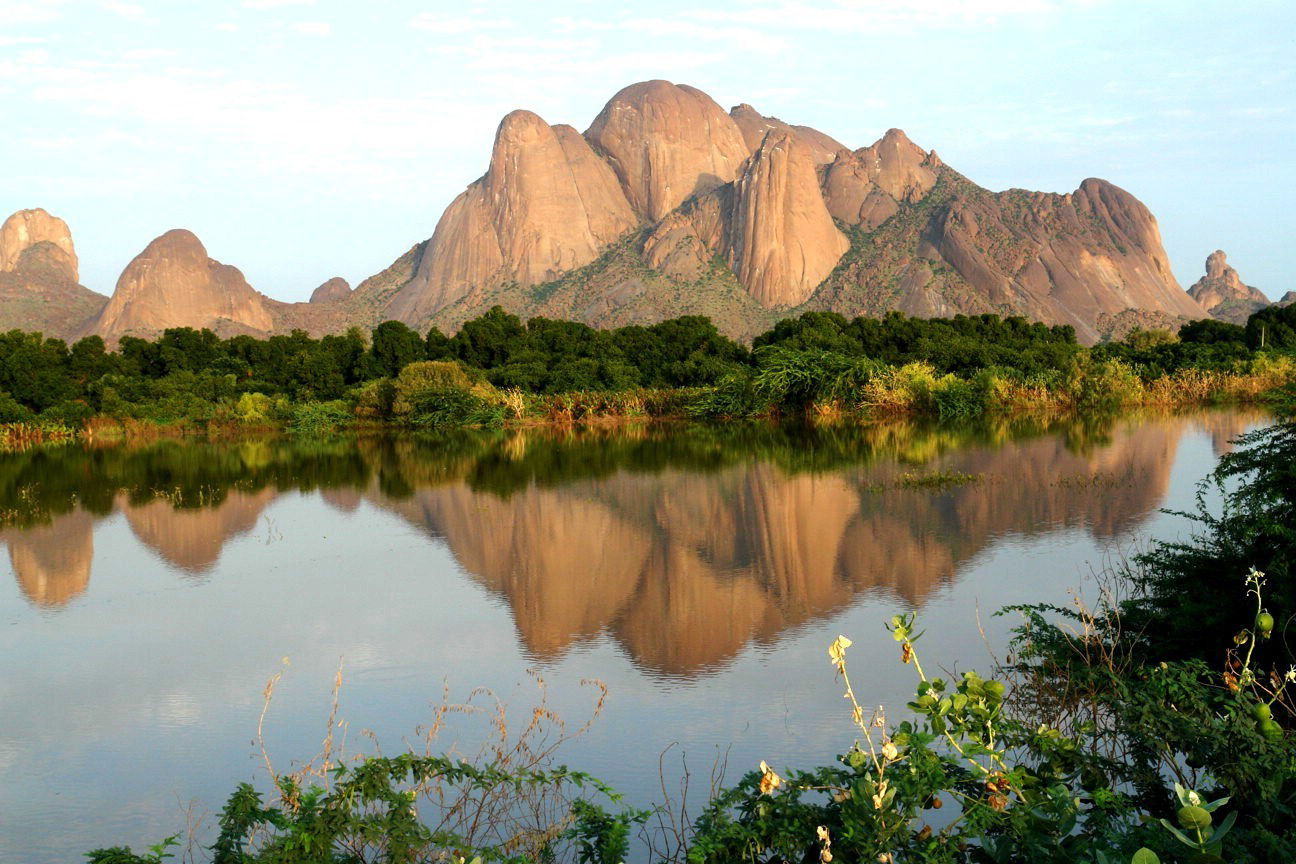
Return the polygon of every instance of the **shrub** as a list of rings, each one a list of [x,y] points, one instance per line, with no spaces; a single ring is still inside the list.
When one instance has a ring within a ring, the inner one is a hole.
[[[311,435],[323,435],[333,433],[352,422],[354,416],[347,409],[347,404],[339,399],[334,401],[317,403],[306,403],[294,406],[288,428],[295,434]]]
[[[354,391],[351,396],[354,404],[353,413],[357,419],[365,421],[381,421],[391,419],[395,391],[392,380],[385,378],[381,378],[366,383]]]
[[[30,422],[34,416],[31,411],[21,404],[6,391],[0,391],[0,424],[21,423]]]
[[[236,403],[234,411],[236,418],[242,422],[252,424],[261,424],[269,422],[274,406],[273,400],[266,394],[250,392],[241,395]]]
[[[406,420],[413,426],[423,428],[442,428],[456,426],[482,426],[489,427],[502,425],[506,415],[506,407],[503,401],[488,401],[467,390],[455,388],[427,388],[413,394],[411,408]]]
[[[468,392],[480,399],[493,401],[498,398],[498,393],[479,370],[472,370],[453,360],[414,362],[404,367],[394,381],[390,414],[397,419],[408,418],[413,411],[417,395],[424,391],[442,391],[454,389]]]

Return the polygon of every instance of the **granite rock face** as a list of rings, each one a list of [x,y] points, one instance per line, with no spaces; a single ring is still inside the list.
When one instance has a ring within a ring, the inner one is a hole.
[[[209,328],[223,333],[246,332],[265,335],[275,329],[269,301],[250,287],[238,269],[211,259],[201,241],[190,231],[176,228],[156,238],[127,266],[119,278],[113,295],[91,330],[111,341],[126,335],[153,336],[170,327]]]
[[[78,283],[78,262],[69,228],[63,219],[53,216],[43,209],[36,208],[18,211],[7,218],[0,228],[0,271],[17,271],[23,263],[24,255],[34,249],[40,256],[42,266],[56,269],[59,275],[68,282]]]
[[[902,130],[892,129],[872,145],[853,152],[842,150],[836,154],[824,173],[823,192],[829,210],[834,218],[851,225],[861,225],[871,230],[895,215],[901,204],[921,201],[935,184],[940,163],[934,152],[927,153],[910,141]]]
[[[1205,275],[1188,289],[1187,293],[1215,318],[1244,325],[1251,314],[1269,305],[1269,298],[1256,288],[1243,283],[1235,269],[1227,263],[1226,252],[1218,249],[1206,258]]]
[[[737,123],[705,93],[691,87],[655,80],[632,85],[615,94],[584,134],[615,172],[635,213],[655,223],[689,198],[733,181],[750,150]]]
[[[838,152],[847,149],[844,145],[826,134],[807,126],[794,126],[774,117],[762,115],[749,104],[744,103],[730,109],[730,116],[739,127],[749,151],[754,153],[760,146],[768,132],[777,130],[791,133],[809,148],[817,165],[830,163],[835,159]]]
[[[38,208],[15,212],[0,225],[0,330],[21,329],[71,341],[83,333],[87,322],[101,311],[108,299],[78,284],[78,261],[69,229],[65,221]]]
[[[604,247],[635,226],[637,219],[612,170],[570,126],[551,127],[531,111],[514,111],[505,117],[498,128],[487,174],[469,186],[446,210],[421,257],[412,279],[391,302],[390,317],[417,321],[477,291],[510,282],[526,288],[592,262]]]
[[[806,301],[849,248],[849,241],[834,224],[819,189],[812,150],[790,129],[772,129],[742,167],[734,183],[707,194],[692,207],[663,221],[646,242],[645,250],[649,263],[681,278],[696,278],[711,255],[722,255],[742,285],[763,307],[793,307]]]

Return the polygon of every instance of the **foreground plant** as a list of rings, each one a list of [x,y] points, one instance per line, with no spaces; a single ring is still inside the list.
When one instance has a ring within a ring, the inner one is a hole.
[[[1240,633],[1221,673],[1195,661],[1135,668],[1113,660],[1123,648],[1106,643],[1130,637],[1091,614],[1077,616],[1086,624],[1083,633],[1065,632],[1066,610],[1032,606],[1014,644],[1015,664],[1003,668],[1009,680],[980,677],[974,670],[943,678],[927,674],[916,647],[921,635],[912,614],[894,616],[887,627],[917,679],[911,719],[889,726],[881,710],[867,712],[857,699],[845,662],[851,640],[838,636],[827,652],[841,681],[858,738],[834,766],[778,773],[766,764],[709,804],[699,821],[689,859],[694,862],[750,861],[1013,862],[1034,860],[1150,864],[1161,861],[1288,860],[1296,850],[1287,835],[1296,776],[1296,760],[1289,740],[1272,716],[1275,707],[1287,714],[1286,677],[1256,670],[1252,649],[1272,634],[1272,620],[1261,604],[1262,574],[1251,572],[1246,585],[1258,603],[1253,626]],[[1176,778],[1172,797],[1165,778]]]

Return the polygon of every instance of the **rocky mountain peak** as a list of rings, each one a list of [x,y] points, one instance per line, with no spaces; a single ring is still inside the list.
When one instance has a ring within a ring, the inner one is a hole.
[[[694,204],[666,217],[647,238],[644,251],[648,264],[677,279],[698,279],[714,255],[723,257],[748,293],[763,307],[793,306],[805,302],[849,248],[849,240],[837,229],[820,193],[813,152],[793,129],[769,129],[756,151],[741,166],[736,180],[697,199]]]
[[[614,173],[574,128],[565,125],[551,126],[533,112],[518,110],[505,116],[498,127],[487,173],[468,187],[444,212],[411,280],[392,301],[388,314],[406,320],[420,320],[473,293],[509,282],[529,287],[591,262],[605,246],[635,226],[638,221]]]
[[[1227,254],[1222,250],[1216,250],[1207,257],[1205,279],[1224,279],[1234,284],[1240,284],[1240,280],[1235,269],[1227,264]]]
[[[344,278],[335,276],[329,279],[316,288],[311,295],[309,303],[317,303],[343,301],[350,297],[352,290],[348,282]]]
[[[244,332],[269,333],[274,325],[266,299],[252,289],[238,269],[209,258],[206,249],[196,235],[186,229],[173,229],[154,239],[125,269],[119,278],[114,293],[91,330],[111,340],[129,334],[154,335],[167,328],[184,326]]]
[[[736,122],[706,94],[694,88],[659,80],[631,84],[612,97],[584,135],[612,167],[634,211],[655,223],[687,199],[732,181],[750,151]]]
[[[935,185],[940,164],[939,160],[929,160],[929,155],[911,141],[903,131],[893,127],[871,146],[854,151],[839,151],[823,175],[823,193],[831,216],[849,224],[860,224],[871,230],[896,214],[902,203],[911,203],[921,200]]]
[[[739,127],[749,151],[754,152],[759,148],[765,136],[769,131],[777,129],[791,132],[797,137],[811,150],[816,164],[826,164],[832,162],[838,152],[847,149],[839,142],[824,133],[807,126],[793,126],[775,117],[762,115],[753,107],[745,102],[730,109],[730,116]]]
[[[14,271],[18,269],[25,252],[47,243],[49,248],[40,251],[38,256],[42,267],[55,269],[59,276],[74,284],[79,281],[78,262],[69,228],[65,221],[40,208],[16,211],[0,225],[0,271]]]
[[[1269,298],[1256,288],[1243,283],[1235,269],[1227,263],[1227,254],[1222,250],[1216,250],[1207,257],[1205,267],[1205,275],[1190,287],[1186,292],[1214,317],[1236,323],[1244,323],[1250,315],[1269,304]]]

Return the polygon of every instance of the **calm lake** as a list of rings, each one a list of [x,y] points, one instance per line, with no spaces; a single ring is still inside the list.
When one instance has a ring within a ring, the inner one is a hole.
[[[686,753],[698,795],[718,754],[727,754],[731,780],[766,759],[775,768],[822,763],[855,739],[825,648],[839,632],[855,640],[848,656],[858,696],[899,716],[914,682],[882,624],[898,611],[918,610],[927,668],[987,668],[1014,620],[990,616],[1006,603],[1067,602],[1072,591],[1093,592],[1090,572],[1136,547],[1141,538],[1184,536],[1190,523],[1159,508],[1193,509],[1195,487],[1237,434],[1268,422],[1258,411],[1225,411],[1086,424],[926,430],[908,425],[807,430],[760,426],[513,432],[295,442],[289,439],[64,448],[0,455],[0,541],[7,547],[0,599],[0,862],[66,862],[93,846],[129,844],[139,849],[218,809],[240,780],[268,787],[257,731],[267,679],[282,672],[264,722],[264,744],[278,770],[316,754],[326,733],[339,661],[346,751],[393,753],[414,744],[446,692],[453,702],[489,687],[524,725],[539,695],[531,669],[546,681],[548,703],[574,727],[586,720],[599,693],[582,679],[605,681],[609,696],[590,731],[560,752],[558,760],[595,774],[641,805],[659,799],[659,756],[673,742],[668,767]],[[457,714],[437,745],[471,750],[486,718]]]

